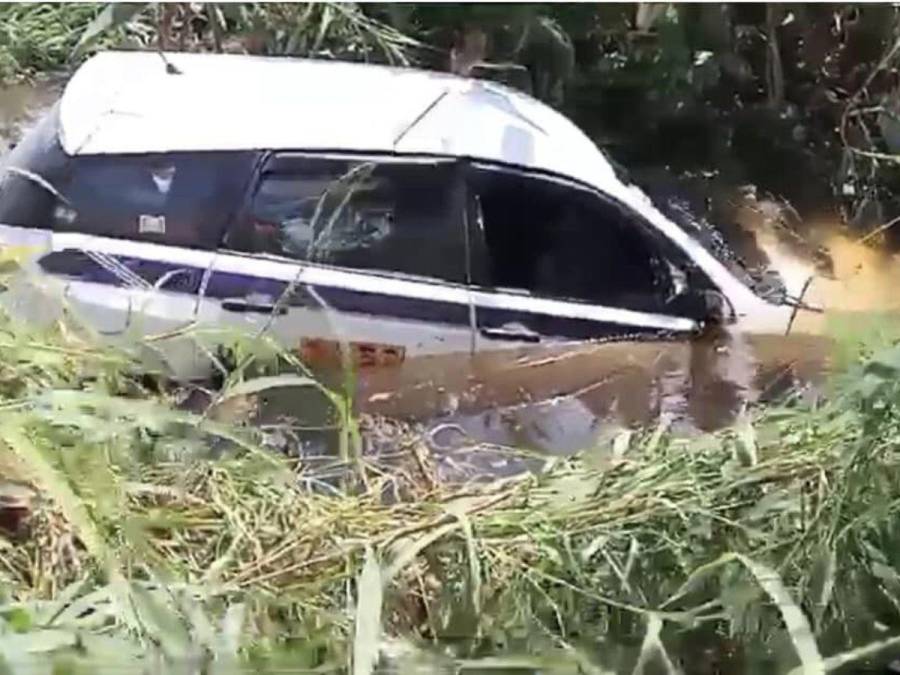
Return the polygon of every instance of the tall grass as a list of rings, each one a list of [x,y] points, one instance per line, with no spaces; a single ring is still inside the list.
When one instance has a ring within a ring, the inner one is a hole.
[[[84,29],[100,10],[101,5],[94,3],[44,3],[36,4],[2,3],[0,7],[0,82],[19,79],[43,72],[57,70],[66,65]]]
[[[836,381],[826,404],[785,403],[713,436],[681,440],[660,429],[647,429],[585,455],[548,461],[542,471],[486,484],[442,484],[433,473],[424,439],[411,432],[399,440],[391,459],[358,455],[334,459],[344,475],[267,450],[260,432],[207,413],[190,413],[176,406],[176,387],[148,383],[137,351],[100,345],[68,319],[43,332],[2,318],[0,322],[0,512],[5,533],[0,540],[0,652],[6,672],[95,672],[102,666],[157,672],[303,671],[486,672],[703,672],[700,663],[728,672],[829,672],[900,650],[900,442],[900,348],[885,342],[881,350],[858,357]],[[259,395],[272,387],[313,386],[301,363],[266,344],[246,342],[241,372],[227,379],[215,402]],[[349,408],[338,395],[324,393],[346,422]]]
[[[75,66],[93,50],[108,48],[154,49],[159,45],[160,31],[167,34],[166,48],[182,51],[244,51],[274,55],[310,56],[408,65],[424,45],[367,13],[364,7],[356,3],[313,2],[301,3],[0,3],[0,83]]]

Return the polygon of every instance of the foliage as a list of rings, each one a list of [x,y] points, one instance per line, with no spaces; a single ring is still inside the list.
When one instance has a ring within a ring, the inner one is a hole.
[[[900,487],[900,347],[890,344],[858,361],[838,378],[828,402],[812,406],[790,402],[718,434],[693,439],[675,438],[661,428],[629,434],[572,458],[548,459],[541,472],[485,484],[442,484],[432,472],[424,440],[410,431],[388,456],[339,456],[327,467],[267,451],[259,431],[179,408],[173,389],[147,386],[137,349],[101,347],[69,317],[48,333],[3,320],[0,326],[0,460],[4,466],[0,505],[5,533],[0,541],[0,570],[6,595],[0,610],[0,650],[11,673],[56,662],[57,672],[91,672],[99,664],[226,673],[249,664],[261,671],[306,667],[369,673],[376,665],[402,672],[466,671],[514,666],[556,673],[646,671],[655,663],[673,667],[701,652],[727,672],[822,672],[896,651],[900,622],[900,532],[894,522]],[[285,387],[308,388],[313,384],[303,373],[251,375],[250,362],[271,373],[271,345],[249,341],[215,405]],[[27,514],[11,527],[5,518],[25,501]],[[289,355],[279,355],[282,370],[303,370]]]
[[[145,369],[140,344],[113,350],[67,319],[48,332],[25,327],[0,318],[0,526],[0,576],[6,596],[0,609],[0,671],[18,672],[55,662],[59,672],[91,672],[101,665],[227,672],[246,665],[275,671],[284,666],[369,672],[384,660],[403,673],[522,667],[549,672],[643,672],[655,664],[672,671],[699,652],[728,672],[824,672],[900,650],[900,536],[895,517],[900,498],[900,346],[878,325],[861,345],[844,344],[838,358],[844,369],[826,403],[774,407],[719,434],[692,439],[674,438],[664,428],[641,431],[571,458],[548,460],[540,473],[479,485],[441,484],[430,468],[427,446],[414,432],[398,440],[390,458],[362,456],[348,401],[312,381],[300,362],[263,341],[240,338],[233,351],[235,364],[209,410],[189,413],[178,404],[180,392]],[[766,81],[752,51],[714,42],[682,8],[657,17],[636,37],[630,24],[598,8],[577,36],[573,10],[542,6],[414,9],[402,21],[353,5],[322,4],[179,8],[164,29],[188,48],[229,48],[229,38],[256,39],[259,51],[405,61],[419,45],[409,35],[429,37],[431,27],[494,20],[495,34],[513,45],[498,55],[522,56],[515,38],[540,21],[603,47],[581,66],[660,96],[706,95],[728,82],[729,58],[743,53],[755,84]],[[153,46],[163,20],[154,7],[134,7],[133,13],[94,6],[3,6],[0,52],[11,70],[51,68],[108,40]],[[261,430],[223,422],[216,410],[284,387],[314,391],[338,412],[341,451],[325,465],[272,453]],[[871,80],[842,90],[859,92],[832,103],[856,120],[887,85]],[[881,39],[876,60],[861,58],[871,73],[893,68],[893,42]],[[754,85],[744,102],[780,103]],[[891,162],[847,149],[852,162]],[[816,9],[795,21],[814,27]],[[802,100],[788,85],[784,105]],[[737,20],[724,33],[737,39]],[[753,40],[767,28],[758,20]]]
[[[360,6],[350,3],[244,3],[240,4],[142,3],[77,3],[73,4],[45,3],[26,5],[8,3],[0,6],[0,81],[7,81],[76,64],[93,50],[106,47],[188,49],[247,51],[251,53],[284,54],[407,63],[409,50],[420,46],[415,40],[365,13]]]
[[[47,3],[38,4],[3,3],[0,7],[0,82],[56,69],[66,63],[76,44],[81,30],[91,20],[98,10],[98,6],[90,3],[56,4]]]

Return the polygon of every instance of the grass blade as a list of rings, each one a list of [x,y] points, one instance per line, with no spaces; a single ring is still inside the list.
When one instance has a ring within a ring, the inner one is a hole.
[[[762,588],[778,608],[801,663],[801,674],[806,675],[819,675],[826,672],[825,663],[816,643],[811,627],[804,613],[791,596],[780,577],[774,570],[763,564],[754,561],[743,555],[737,555],[736,557],[751,573]]]
[[[353,675],[370,675],[374,672],[378,662],[381,633],[381,617],[383,597],[381,568],[371,548],[367,548],[364,565],[358,581],[357,598],[357,609],[353,650]]]
[[[679,671],[672,662],[661,641],[660,635],[663,625],[662,619],[656,614],[650,613],[648,617],[647,627],[638,660],[631,675],[641,675],[646,672],[648,665],[657,655],[667,675],[676,675]]]

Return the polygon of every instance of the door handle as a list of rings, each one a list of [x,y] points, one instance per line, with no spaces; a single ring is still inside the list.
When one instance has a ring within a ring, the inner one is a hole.
[[[287,313],[287,308],[278,306],[273,302],[256,302],[245,299],[226,299],[222,301],[221,305],[224,310],[239,313],[254,313],[283,315]]]
[[[480,332],[485,338],[493,340],[498,340],[521,341],[531,343],[539,343],[541,339],[539,334],[528,330],[523,327],[509,328],[489,328],[481,327]]]

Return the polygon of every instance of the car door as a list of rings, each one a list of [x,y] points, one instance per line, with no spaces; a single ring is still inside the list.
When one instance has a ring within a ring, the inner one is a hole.
[[[411,358],[472,352],[473,344],[471,300],[467,284],[463,186],[459,163],[435,159],[274,153],[262,168],[242,214],[226,238],[204,292],[202,321],[239,328],[243,334],[268,334],[284,348],[298,352],[309,364],[336,364],[341,343],[350,345],[352,360],[357,367],[395,366]]]
[[[685,272],[672,264],[670,256],[629,213],[594,192],[568,182],[486,164],[472,164],[467,180],[470,196],[473,290],[476,318],[478,351],[552,343],[655,338],[674,335],[689,336],[699,328],[698,316],[685,308]]]

